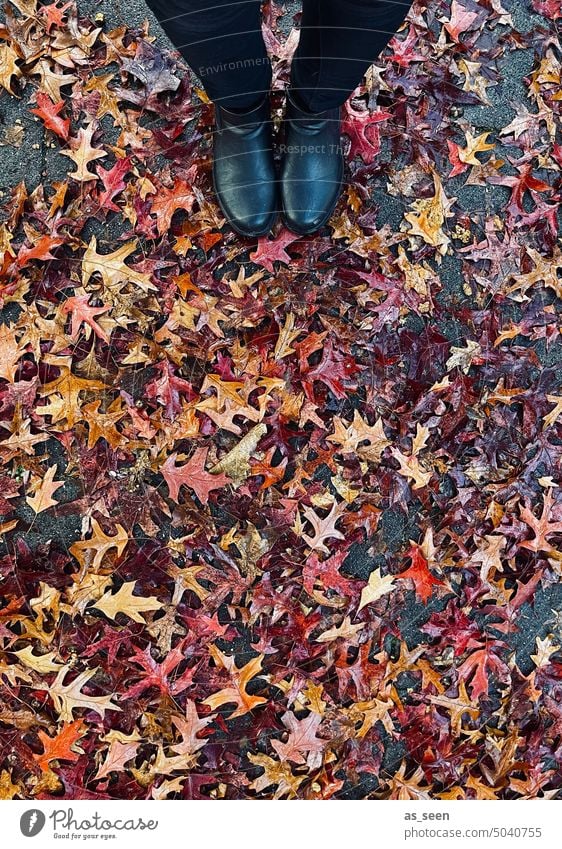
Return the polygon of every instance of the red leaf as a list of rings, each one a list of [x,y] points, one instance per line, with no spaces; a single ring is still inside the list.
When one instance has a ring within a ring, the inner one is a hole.
[[[208,450],[205,446],[196,449],[187,463],[180,467],[175,464],[177,452],[171,455],[162,466],[160,470],[166,481],[170,492],[170,497],[177,502],[181,485],[184,484],[193,490],[203,504],[207,504],[210,491],[222,488],[229,483],[229,478],[223,473],[211,474],[205,470],[205,462]]]
[[[60,113],[66,104],[63,100],[53,103],[50,97],[42,92],[37,92],[36,97],[38,108],[29,109],[32,113],[38,115],[44,123],[46,127],[54,132],[61,138],[66,141],[69,139],[70,119],[60,117]]]
[[[424,604],[432,594],[434,585],[443,585],[443,581],[435,577],[430,571],[426,560],[419,546],[413,544],[405,555],[411,558],[411,566],[406,570],[397,576],[402,579],[409,579],[413,581],[417,596]]]
[[[273,239],[269,239],[265,237],[259,239],[257,249],[249,255],[251,261],[267,269],[270,273],[274,272],[273,262],[278,261],[288,265],[292,262],[291,257],[286,253],[285,248],[296,241],[298,241],[301,237],[292,233],[288,229],[284,229]]]

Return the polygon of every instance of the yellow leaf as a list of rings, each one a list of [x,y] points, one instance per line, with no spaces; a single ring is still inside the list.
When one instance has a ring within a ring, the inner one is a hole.
[[[93,161],[107,156],[105,151],[91,147],[91,140],[95,129],[94,122],[91,122],[86,129],[82,128],[78,129],[78,144],[76,148],[72,150],[59,150],[60,153],[70,158],[76,164],[77,170],[69,173],[69,176],[80,182],[92,180],[98,180],[98,176],[88,170],[88,164]]]
[[[347,616],[339,626],[336,626],[322,633],[315,641],[321,643],[334,641],[339,638],[351,639],[361,630],[365,627],[365,623],[352,624],[349,616]]]
[[[51,685],[44,685],[38,688],[48,692],[52,700],[62,722],[73,722],[73,711],[77,709],[85,709],[94,711],[103,719],[107,710],[121,711],[121,708],[111,702],[111,696],[91,696],[82,692],[82,687],[97,673],[97,666],[94,670],[86,669],[73,681],[67,685],[63,684],[64,679],[70,668],[68,664],[59,671],[57,677]]]
[[[82,259],[82,285],[86,288],[91,276],[96,272],[100,274],[104,283],[110,290],[121,284],[129,281],[145,291],[157,289],[150,281],[150,274],[136,271],[128,267],[125,263],[125,259],[137,249],[137,240],[132,240],[126,243],[116,250],[108,254],[97,254],[97,238],[93,235]]]
[[[43,673],[56,672],[64,665],[54,660],[55,656],[55,651],[42,655],[34,655],[31,645],[26,648],[13,652],[20,660],[26,666],[38,672]]]
[[[394,576],[388,575],[381,577],[381,570],[380,568],[370,573],[367,585],[363,588],[358,611],[368,604],[372,603],[380,598],[384,595],[392,591],[395,580]]]
[[[229,718],[233,718],[244,715],[258,705],[266,703],[266,698],[251,695],[246,692],[246,685],[261,672],[261,665],[264,655],[261,654],[251,660],[241,669],[236,668],[234,658],[226,656],[212,645],[211,656],[229,670],[231,677],[232,685],[223,689],[204,700],[203,704],[208,705],[213,710],[224,704],[234,703],[238,706]]]
[[[413,203],[414,211],[406,213],[404,217],[411,224],[410,236],[419,236],[427,243],[437,248],[440,254],[445,254],[450,241],[449,237],[444,233],[442,227],[446,218],[452,217],[451,208],[456,198],[447,198],[440,179],[436,172],[433,173],[435,192],[431,198],[418,199]]]
[[[135,621],[140,623],[145,624],[145,619],[140,615],[142,611],[158,610],[162,608],[163,604],[155,597],[145,597],[132,595],[136,581],[124,582],[117,593],[106,592],[102,598],[93,605],[93,607],[99,609],[110,619],[115,620],[118,613],[124,613]]]
[[[57,470],[57,465],[49,467],[41,481],[37,490],[33,496],[26,496],[26,501],[36,514],[41,512],[58,503],[52,496],[54,492],[64,485],[64,481],[55,482],[54,477]]]
[[[16,64],[16,60],[19,58],[17,54],[9,44],[4,43],[0,45],[0,84],[12,95],[16,94],[11,90],[11,77],[14,76],[18,77],[21,76],[21,70]]]
[[[18,786],[14,784],[11,779],[10,773],[4,770],[0,774],[0,800],[12,800],[16,794],[20,793]]]
[[[550,656],[556,652],[560,647],[560,645],[556,643],[552,635],[547,635],[544,640],[536,636],[536,653],[530,656],[531,658],[538,668],[546,666],[550,663]]]
[[[487,131],[474,138],[468,129],[465,134],[466,136],[467,145],[465,149],[458,148],[458,157],[462,163],[476,165],[481,165],[480,161],[476,157],[477,153],[486,151],[494,148],[494,144],[487,144],[486,139],[491,132]]]
[[[82,540],[75,543],[69,549],[72,555],[76,557],[83,566],[85,560],[83,552],[91,550],[96,551],[91,564],[96,571],[101,565],[104,555],[113,547],[117,547],[118,557],[122,554],[129,540],[127,533],[124,527],[117,525],[116,534],[112,537],[106,535],[103,531],[96,519],[92,519],[92,528],[93,534],[91,538],[87,540]]]
[[[234,485],[240,484],[247,478],[251,471],[249,461],[263,435],[267,432],[267,426],[264,424],[257,424],[214,466],[208,471],[212,474],[224,473],[229,477]]]

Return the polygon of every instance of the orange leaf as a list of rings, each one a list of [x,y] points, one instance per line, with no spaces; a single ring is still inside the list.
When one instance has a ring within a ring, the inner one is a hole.
[[[416,595],[422,602],[426,602],[428,598],[432,595],[432,587],[435,585],[441,585],[444,583],[435,577],[430,571],[426,560],[418,546],[412,545],[408,551],[406,556],[411,558],[411,566],[405,571],[401,573],[398,577],[402,579],[408,578],[413,581],[416,591]]]
[[[44,771],[49,770],[49,761],[56,760],[77,761],[81,753],[71,748],[83,734],[85,729],[85,724],[83,720],[79,719],[64,725],[61,731],[53,738],[41,730],[38,731],[38,735],[43,745],[44,751],[42,755],[33,755],[39,767]]]

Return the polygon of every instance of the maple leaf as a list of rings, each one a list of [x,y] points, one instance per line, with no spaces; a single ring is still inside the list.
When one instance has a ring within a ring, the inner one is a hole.
[[[228,477],[222,473],[212,474],[205,470],[205,463],[208,451],[208,447],[198,447],[194,452],[187,463],[182,466],[176,466],[177,452],[173,453],[159,469],[167,483],[172,500],[179,502],[179,489],[184,484],[194,491],[202,504],[207,504],[210,492],[216,489],[222,489],[229,481]]]
[[[70,177],[79,182],[84,182],[98,179],[97,175],[88,170],[88,165],[92,162],[100,158],[107,156],[106,152],[92,147],[91,142],[96,127],[93,121],[85,128],[79,128],[77,143],[75,139],[70,139],[69,144],[72,150],[60,150],[59,153],[72,159],[76,166],[76,170],[69,173]]]
[[[163,606],[156,597],[135,596],[133,592],[136,585],[136,581],[124,582],[117,592],[113,594],[109,591],[104,594],[101,598],[94,603],[93,607],[101,611],[110,619],[115,620],[118,613],[123,613],[133,620],[144,624],[145,620],[141,613],[147,611],[160,610]]]
[[[32,496],[26,496],[26,502],[34,511],[37,514],[59,503],[51,497],[60,487],[64,486],[65,481],[54,481],[54,477],[57,472],[57,467],[55,463],[53,466],[49,467],[42,478],[38,481],[38,485],[36,490]]]
[[[84,709],[94,711],[103,719],[106,710],[121,711],[121,708],[111,701],[111,696],[93,696],[83,693],[82,689],[98,671],[98,667],[84,670],[70,683],[66,685],[63,682],[70,669],[69,664],[60,669],[52,685],[37,685],[39,689],[46,690],[51,698],[62,722],[73,722],[73,710]]]

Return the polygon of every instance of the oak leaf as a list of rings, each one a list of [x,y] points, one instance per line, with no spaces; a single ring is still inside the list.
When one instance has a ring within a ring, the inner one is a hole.
[[[70,546],[70,552],[78,559],[80,563],[84,564],[86,555],[90,551],[94,552],[92,562],[92,567],[95,571],[101,566],[103,558],[111,548],[116,548],[118,558],[123,553],[129,541],[129,537],[124,527],[118,524],[116,527],[116,534],[112,536],[106,535],[96,519],[92,518],[92,535],[89,539],[79,541]]]
[[[85,722],[81,719],[66,723],[54,738],[51,737],[41,730],[37,732],[44,749],[42,755],[34,755],[34,759],[41,770],[46,771],[50,769],[49,763],[53,760],[57,760],[76,761],[84,751],[76,746],[78,740],[84,735],[87,730]]]
[[[185,485],[194,491],[202,504],[207,504],[210,492],[216,489],[222,489],[229,481],[228,477],[222,473],[212,474],[205,469],[205,462],[208,451],[208,447],[198,447],[194,452],[187,463],[182,466],[176,466],[177,452],[173,453],[160,468],[162,474],[169,488],[170,497],[173,501],[178,502],[180,486]]]
[[[91,145],[92,136],[96,128],[93,121],[85,128],[80,128],[78,132],[78,144],[72,139],[68,142],[72,150],[64,150],[58,151],[63,155],[71,159],[76,164],[76,170],[69,173],[69,176],[79,182],[84,182],[98,179],[97,175],[88,170],[88,165],[92,162],[103,157],[108,156],[106,152],[97,148],[93,148]]]
[[[57,103],[53,103],[52,99],[43,92],[37,92],[36,97],[38,108],[32,109],[30,111],[40,117],[46,128],[52,131],[66,142],[69,138],[70,124],[70,118],[61,118],[60,113],[64,108],[66,102],[62,99]]]
[[[391,575],[381,576],[381,568],[371,571],[367,585],[362,590],[358,612],[365,606],[376,601],[384,595],[392,592],[395,581],[395,577]]]
[[[53,466],[49,467],[42,478],[38,481],[38,485],[36,490],[32,496],[26,496],[26,502],[34,511],[37,514],[58,503],[52,496],[60,487],[64,486],[65,481],[54,481],[54,477],[57,472],[57,465],[53,463]]]
[[[435,577],[430,571],[426,560],[420,548],[413,543],[405,555],[411,559],[411,563],[410,567],[395,577],[402,579],[408,579],[412,580],[418,598],[425,603],[432,594],[434,586],[443,585],[443,581]]]
[[[311,713],[304,719],[297,719],[293,713],[288,711],[281,718],[282,722],[290,732],[286,743],[272,738],[271,744],[282,761],[289,760],[297,764],[307,764],[310,769],[315,769],[319,767],[322,761],[322,754],[328,742],[315,736],[322,722],[322,717],[315,713]]]
[[[85,709],[95,711],[103,720],[106,710],[121,711],[121,708],[111,701],[111,696],[94,696],[81,692],[83,688],[97,672],[98,668],[84,670],[71,683],[64,685],[64,680],[71,667],[67,665],[60,669],[54,682],[49,685],[42,685],[38,688],[47,691],[52,700],[62,722],[73,722],[73,710]]]
[[[254,708],[268,701],[264,697],[250,695],[245,688],[261,671],[261,667],[264,655],[260,654],[251,660],[240,669],[236,667],[234,658],[225,655],[216,648],[211,653],[230,673],[232,684],[204,699],[203,704],[208,705],[212,711],[225,704],[235,704],[237,709],[230,714],[230,719],[246,714]]]
[[[148,611],[153,611],[161,609],[163,605],[156,597],[150,596],[147,597],[134,595],[134,591],[136,584],[135,580],[128,582],[124,582],[117,592],[113,594],[109,591],[104,594],[101,598],[93,604],[93,607],[101,611],[110,619],[115,620],[118,613],[123,613],[136,622],[145,624],[145,620],[141,613]]]

